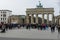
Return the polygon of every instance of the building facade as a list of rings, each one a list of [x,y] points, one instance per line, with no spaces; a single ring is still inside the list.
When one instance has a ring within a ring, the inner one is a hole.
[[[4,23],[8,23],[8,19],[12,12],[13,11],[7,10],[0,10],[0,23],[3,22]]]
[[[10,15],[8,22],[12,24],[22,24],[26,22],[25,19],[26,18],[25,15],[12,15],[11,17]]]
[[[59,15],[55,17],[55,23],[58,25],[60,25],[60,15]]]

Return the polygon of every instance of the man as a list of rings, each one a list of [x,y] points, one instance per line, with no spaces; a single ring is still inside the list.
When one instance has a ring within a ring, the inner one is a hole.
[[[51,32],[55,32],[55,25],[53,23],[51,26]]]

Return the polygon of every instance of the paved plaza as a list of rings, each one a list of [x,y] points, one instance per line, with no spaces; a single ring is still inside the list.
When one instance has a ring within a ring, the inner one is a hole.
[[[34,39],[22,38],[4,38],[0,37],[0,40],[60,40],[58,39]]]
[[[43,31],[36,29],[29,29],[31,30],[27,29],[29,30],[23,28],[21,29],[17,29],[7,30],[6,33],[0,33],[0,39],[4,39],[2,40],[7,39],[11,40],[9,39],[13,40],[14,38],[24,40],[24,39],[28,40],[26,39],[33,40],[31,39],[36,40],[38,39],[39,40],[39,39],[44,40],[44,39],[49,40],[47,39],[52,40],[52,39],[57,40],[59,38],[57,30],[53,33],[51,33],[50,29],[46,30],[41,30]]]

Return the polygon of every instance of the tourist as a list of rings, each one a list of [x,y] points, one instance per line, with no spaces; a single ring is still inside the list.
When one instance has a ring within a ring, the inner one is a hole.
[[[42,24],[42,29],[45,30],[46,28],[45,29],[46,25],[44,24]]]
[[[58,32],[60,35],[60,25],[56,28],[58,28]]]
[[[41,28],[41,24],[38,24],[38,30],[42,29]]]
[[[45,30],[48,30],[48,26],[47,23],[45,28],[47,29]]]
[[[55,32],[55,25],[53,23],[51,26],[51,32]]]
[[[18,29],[21,28],[20,24],[18,24]]]
[[[6,25],[4,24],[2,24],[2,29],[1,33],[5,33],[6,32],[5,28],[6,30]]]
[[[26,29],[30,29],[30,24],[27,24],[26,27]]]

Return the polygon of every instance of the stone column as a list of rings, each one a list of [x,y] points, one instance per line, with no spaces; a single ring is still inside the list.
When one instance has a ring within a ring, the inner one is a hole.
[[[52,14],[52,23],[53,25],[55,20],[54,19],[54,14]]]
[[[59,19],[59,26],[60,24],[60,17]]]
[[[36,14],[36,23],[38,23],[38,14]]]
[[[26,21],[29,25],[29,14],[27,14],[26,17]]]
[[[44,14],[42,14],[42,23],[44,23]]]
[[[49,24],[49,14],[47,14],[47,24]]]
[[[33,15],[34,16],[35,15],[31,14],[31,24],[35,23],[34,22],[33,18],[34,19]]]
[[[59,26],[59,19],[57,17],[57,23]]]

